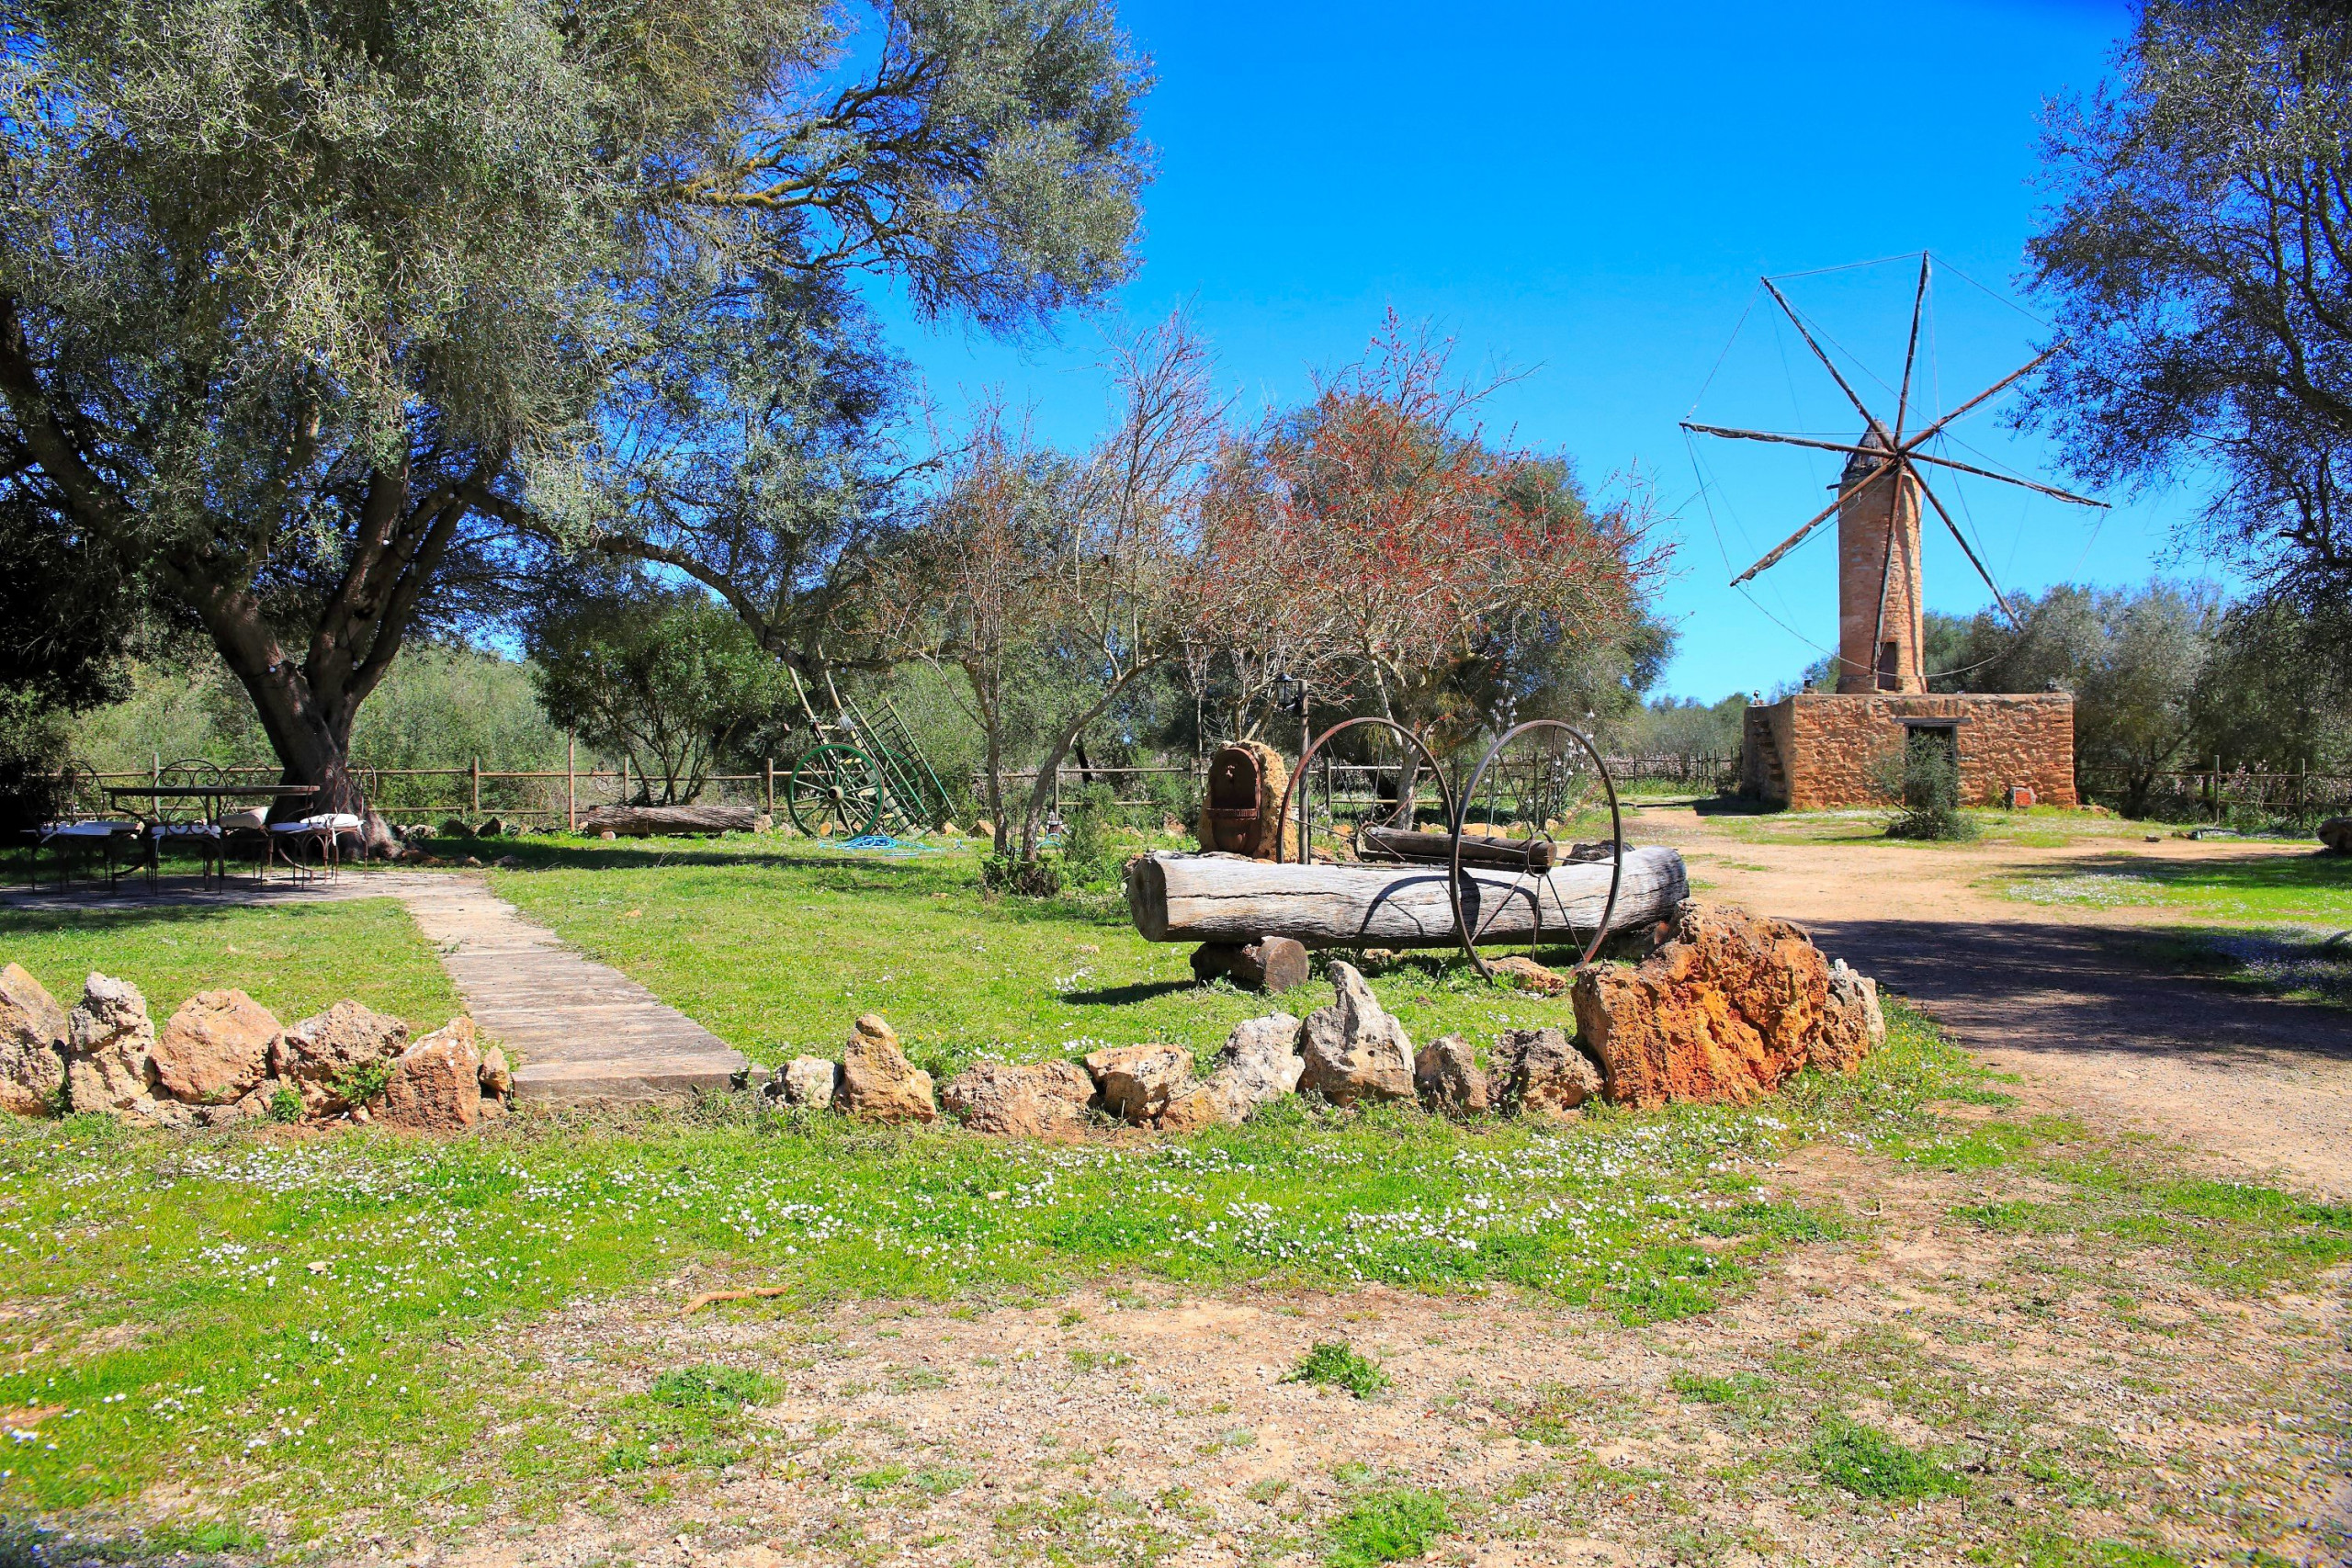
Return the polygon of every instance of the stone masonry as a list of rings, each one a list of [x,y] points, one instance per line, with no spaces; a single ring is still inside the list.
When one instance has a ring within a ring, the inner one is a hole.
[[[1888,804],[1876,782],[1886,759],[1899,758],[1911,728],[1950,728],[1955,741],[1962,801],[1971,804],[2001,804],[2015,786],[2031,790],[2037,804],[2070,807],[2078,804],[2074,783],[2074,698],[2070,694],[1826,694],[1807,692],[1747,709],[1742,761],[1742,793],[1790,809],[1809,809]]]

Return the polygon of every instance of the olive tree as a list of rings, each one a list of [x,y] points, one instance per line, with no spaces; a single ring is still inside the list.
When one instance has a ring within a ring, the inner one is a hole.
[[[2097,484],[2211,480],[2203,530],[2273,590],[2307,599],[2352,595],[2352,14],[2319,0],[2148,0],[2120,51],[2115,89],[2052,107],[2046,148],[2055,203],[2030,247],[2034,287],[2056,305],[2056,333],[2068,345],[2033,385],[2023,413],[2060,437],[2075,471]]]
[[[347,763],[354,716],[411,635],[494,610],[520,538],[674,553],[754,484],[702,495],[676,479],[697,451],[775,480],[760,501],[797,517],[834,481],[823,463],[786,472],[755,438],[730,454],[719,435],[761,427],[760,409],[680,395],[686,387],[811,386],[795,364],[809,339],[772,326],[854,314],[846,280],[865,269],[898,278],[919,311],[1015,333],[1124,277],[1147,154],[1134,125],[1144,78],[1101,0],[929,0],[858,11],[809,0],[436,0],[396,7],[354,0],[0,0],[0,488],[66,534],[102,539],[203,627],[252,701],[287,775],[342,808],[363,804]],[[766,549],[767,581],[789,604],[824,557]],[[825,376],[792,412],[857,438],[859,411],[824,400]]]

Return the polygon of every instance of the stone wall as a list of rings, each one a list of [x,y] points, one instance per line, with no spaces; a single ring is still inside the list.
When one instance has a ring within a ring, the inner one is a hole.
[[[1899,758],[1909,723],[1942,721],[1952,726],[1960,766],[1962,797],[1967,804],[1999,804],[2012,786],[2030,788],[2039,804],[2075,807],[2073,696],[2069,694],[1800,694],[1748,709],[1742,772],[1744,787],[1770,803],[1802,810],[1887,803],[1875,785],[1883,759]]]

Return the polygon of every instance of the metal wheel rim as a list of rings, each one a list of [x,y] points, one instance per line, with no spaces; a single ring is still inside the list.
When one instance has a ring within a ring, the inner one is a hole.
[[[875,831],[885,810],[884,791],[872,761],[855,747],[829,743],[812,749],[797,759],[786,783],[786,811],[797,829],[808,837],[859,837]],[[844,807],[853,795],[835,783],[852,766],[864,771],[863,787],[871,795],[862,825],[854,825],[853,813]],[[829,815],[839,821],[843,830],[838,835],[822,829]]]
[[[1455,822],[1456,800],[1444,771],[1426,741],[1407,728],[1385,717],[1367,716],[1345,720],[1329,728],[1309,744],[1287,784],[1276,818],[1278,824],[1287,823],[1293,791],[1298,792],[1300,806],[1300,864],[1311,863],[1311,830],[1306,793],[1300,789],[1301,781],[1307,778],[1312,759],[1334,738],[1350,729],[1368,726],[1383,728],[1401,737],[1425,760],[1438,785],[1447,822]],[[1275,846],[1277,864],[1283,859],[1279,826]]]
[[[1568,735],[1590,758],[1606,793],[1610,812],[1612,874],[1604,907],[1591,939],[1579,956],[1578,966],[1590,963],[1607,936],[1622,883],[1623,852],[1621,809],[1612,781],[1601,756],[1588,736],[1560,719],[1535,719],[1516,726],[1497,739],[1487,750],[1462,797],[1465,804],[1476,799],[1479,784],[1510,743],[1523,734],[1539,729],[1557,729]],[[1494,980],[1493,969],[1476,950],[1476,937],[1469,925],[1462,901],[1464,820],[1457,817],[1453,822],[1454,843],[1448,886],[1458,935],[1466,956],[1484,978]],[[1534,913],[1530,940],[1531,953],[1540,946],[1542,902],[1540,892],[1530,896]]]

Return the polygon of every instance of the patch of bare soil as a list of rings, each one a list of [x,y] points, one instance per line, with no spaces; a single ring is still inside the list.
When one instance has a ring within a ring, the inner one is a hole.
[[[1643,809],[1628,837],[1679,846],[1704,894],[1809,926],[1824,947],[1903,993],[1989,1065],[2109,1125],[2152,1131],[2233,1158],[2247,1171],[2340,1200],[2352,1198],[2352,1011],[2264,998],[2164,970],[2146,932],[2165,912],[2024,904],[1985,893],[1979,882],[2084,861],[2085,847],[2035,848],[2003,843],[1930,847],[1895,842],[1779,843],[1741,838],[1733,819],[1702,818],[1687,807]],[[2278,854],[2278,846],[2124,839],[2098,848],[2169,860],[2215,860]]]
[[[1697,1319],[1637,1327],[1530,1297],[1102,1288],[1056,1302],[981,1309],[867,1303],[800,1314],[754,1305],[682,1314],[703,1278],[675,1280],[675,1295],[550,1321],[523,1341],[564,1440],[596,1450],[614,1442],[613,1413],[665,1370],[718,1364],[779,1376],[783,1396],[746,1416],[754,1441],[723,1472],[665,1461],[576,1488],[552,1515],[494,1511],[446,1556],[390,1541],[342,1543],[337,1554],[498,1567],[590,1563],[1318,1562],[1349,1513],[1396,1487],[1442,1495],[1454,1522],[1430,1554],[1451,1563],[2090,1563],[2339,1562],[2352,1548],[2344,1470],[2347,1319],[2341,1271],[2312,1294],[2222,1294],[2170,1256],[2103,1232],[2005,1224],[2064,1194],[2020,1172],[1940,1176],[1842,1151],[1813,1151],[1776,1172],[1774,1188],[1851,1218],[1844,1238],[1798,1245],[1741,1303]],[[1926,1497],[1859,1497],[1824,1475],[1823,1446],[1844,1418],[1922,1454],[1942,1478]],[[1371,1398],[1283,1380],[1312,1345],[1337,1338],[1376,1359],[1392,1382]]]

